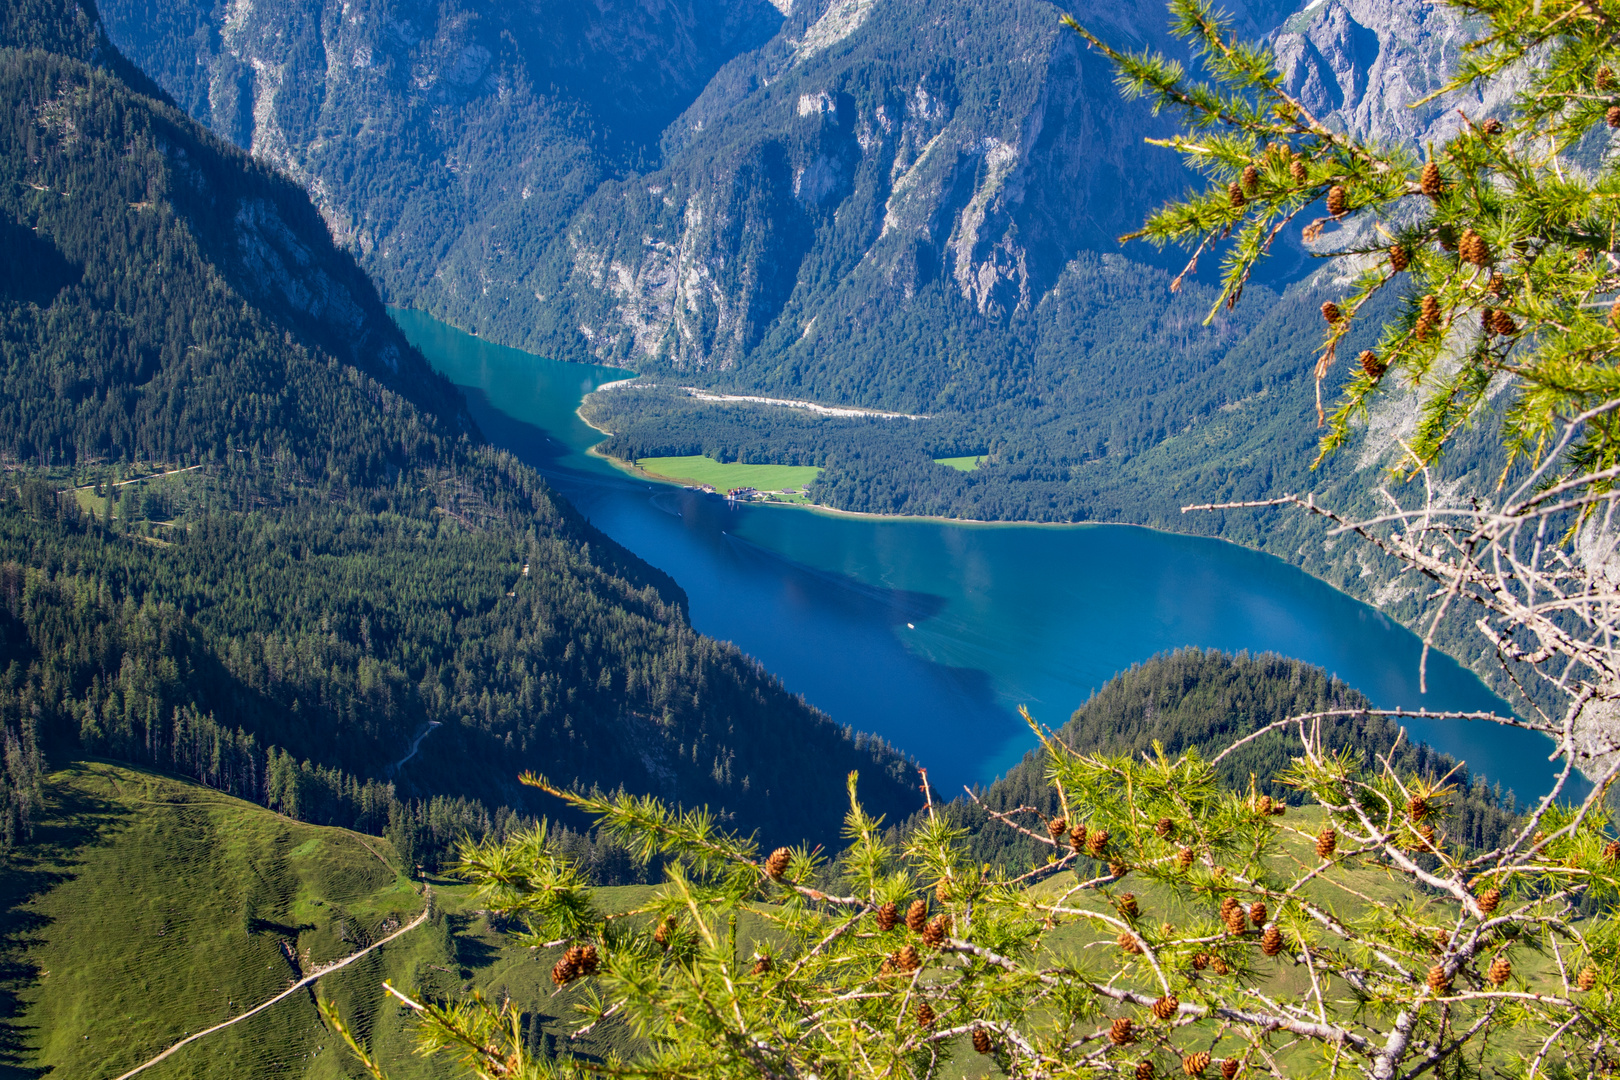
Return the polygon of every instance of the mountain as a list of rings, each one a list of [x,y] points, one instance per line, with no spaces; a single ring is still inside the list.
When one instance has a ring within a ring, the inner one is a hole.
[[[26,839],[47,764],[88,752],[170,769],[306,820],[409,833],[437,796],[550,812],[515,782],[529,768],[562,783],[657,792],[785,839],[831,839],[841,814],[820,795],[858,768],[875,803],[901,813],[915,806],[910,764],[882,744],[833,725],[737,650],[692,631],[679,587],[583,521],[537,474],[483,441],[458,394],[401,336],[362,269],[333,243],[321,217],[297,185],[126,82],[88,2],[8,8],[0,53],[1,232],[7,269],[0,321],[0,715],[7,768],[0,782],[0,842]]]

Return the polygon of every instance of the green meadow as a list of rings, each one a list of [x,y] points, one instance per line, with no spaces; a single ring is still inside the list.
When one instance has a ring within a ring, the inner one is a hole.
[[[717,462],[703,455],[641,458],[634,463],[639,469],[655,477],[695,485],[708,485],[723,493],[733,488],[748,487],[771,492],[801,488],[813,481],[821,472],[820,467]]]
[[[962,472],[970,472],[975,470],[981,462],[983,455],[969,455],[963,456],[940,458],[933,459],[935,463],[943,465]]]

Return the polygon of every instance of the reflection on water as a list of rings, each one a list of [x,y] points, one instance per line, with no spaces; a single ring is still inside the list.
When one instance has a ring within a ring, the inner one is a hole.
[[[1127,526],[986,526],[906,519],[869,519],[775,506],[730,506],[720,499],[632,478],[585,451],[601,438],[574,411],[584,393],[628,374],[620,369],[557,363],[479,340],[413,311],[395,315],[435,367],[464,388],[484,434],[542,471],[598,528],[674,578],[687,592],[695,628],[738,644],[797,692],[842,723],[879,734],[923,761],[942,790],[992,779],[1020,758],[1034,740],[1015,713],[1020,704],[1054,727],[1115,673],[1161,652],[1183,646],[1277,652],[1323,666],[1385,707],[1508,710],[1479,680],[1447,657],[1431,657],[1428,694],[1417,692],[1418,638],[1390,619],[1273,557],[1221,542]],[[1414,720],[1407,730],[1523,794],[1546,790],[1551,743],[1538,736],[1494,725]]]

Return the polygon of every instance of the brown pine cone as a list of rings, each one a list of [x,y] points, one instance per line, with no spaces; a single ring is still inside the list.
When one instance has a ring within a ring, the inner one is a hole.
[[[551,979],[557,987],[564,987],[578,976],[578,972],[575,966],[569,962],[566,953],[564,958],[558,960],[554,965],[551,972]]]
[[[1242,186],[1245,191],[1252,194],[1256,191],[1259,181],[1259,171],[1255,165],[1251,164],[1243,168],[1241,179]]]
[[[1470,228],[1465,230],[1458,242],[1458,251],[1461,258],[1465,261],[1482,267],[1489,264],[1490,258],[1489,250],[1483,238],[1474,229]]]
[[[1211,961],[1211,957],[1205,953],[1198,953],[1193,956],[1191,960],[1191,965],[1195,971],[1201,971],[1208,967]]]
[[[1493,324],[1495,313],[1495,308],[1487,307],[1481,310],[1480,321],[1482,330],[1488,334],[1494,332]]]
[[[1583,992],[1589,991],[1596,985],[1598,973],[1594,966],[1588,965],[1579,972],[1576,982],[1577,988]]]
[[[908,929],[914,933],[922,933],[927,923],[928,906],[926,901],[919,899],[912,902],[907,911],[905,921]]]
[[[1185,871],[1189,868],[1194,860],[1194,853],[1192,849],[1187,847],[1183,847],[1178,850],[1176,857],[1176,862],[1178,869]]]
[[[1493,960],[1488,969],[1487,977],[1492,984],[1500,986],[1510,978],[1512,973],[1512,965],[1506,956],[1498,956]]]
[[[1067,832],[1069,827],[1066,821],[1060,818],[1056,818],[1048,822],[1048,829],[1049,833],[1054,840],[1060,838]]]
[[[1338,322],[1342,316],[1340,309],[1335,303],[1330,301],[1322,303],[1321,310],[1324,319],[1330,324],[1334,324]]]
[[[1364,350],[1359,357],[1360,365],[1364,373],[1370,378],[1376,379],[1381,377],[1387,370],[1387,365],[1380,359],[1376,353],[1370,350]]]
[[[595,946],[588,944],[580,948],[576,962],[579,973],[583,976],[591,976],[597,973],[599,965],[599,955]]]
[[[1240,906],[1239,902],[1232,896],[1224,896],[1221,901],[1219,906],[1220,916],[1224,922],[1228,920],[1232,912]]]
[[[1162,1021],[1167,1021],[1176,1015],[1179,1009],[1179,1001],[1175,994],[1171,993],[1157,999],[1150,1008],[1156,1018]]]
[[[1174,830],[1174,823],[1170,818],[1165,817],[1158,820],[1155,826],[1155,832],[1158,837],[1162,838],[1169,838]]]
[[[1109,872],[1110,876],[1116,879],[1121,879],[1129,873],[1130,867],[1121,860],[1115,859],[1109,863]]]
[[[1223,1080],[1234,1080],[1241,1068],[1241,1062],[1235,1058],[1229,1058],[1222,1061],[1220,1070]]]
[[[1270,815],[1273,811],[1273,799],[1269,796],[1261,796],[1257,803],[1257,812],[1262,815]],[[1327,320],[1331,322],[1337,321],[1337,318]]]
[[[1496,910],[1500,902],[1501,896],[1500,889],[1492,887],[1479,894],[1478,899],[1480,909],[1484,915],[1490,915]]]
[[[1087,840],[1087,828],[1082,824],[1080,825],[1075,825],[1070,832],[1069,837],[1071,845],[1076,851],[1080,851],[1085,847]]]
[[[1247,922],[1240,906],[1229,913],[1226,919],[1226,924],[1229,931],[1233,936],[1243,936],[1247,930]]]
[[[765,870],[768,876],[774,879],[780,879],[789,867],[792,856],[792,851],[784,846],[773,851],[765,863]]]
[[[916,1012],[918,1024],[924,1028],[932,1028],[936,1020],[934,1011],[929,1003],[925,1001],[918,1004]]]
[[[1434,826],[1428,823],[1424,823],[1418,827],[1417,832],[1422,844],[1419,850],[1430,849],[1436,849],[1436,832]]]
[[[1517,332],[1518,326],[1509,314],[1505,311],[1499,309],[1494,312],[1492,320],[1492,330],[1500,336],[1509,336]]]
[[[1134,1074],[1135,1080],[1154,1080],[1155,1075],[1155,1069],[1151,1060],[1145,1059],[1136,1064]]]
[[[1211,1062],[1211,1055],[1205,1051],[1197,1051],[1184,1058],[1182,1064],[1184,1072],[1188,1077],[1201,1077],[1209,1066]]]
[[[1283,936],[1279,928],[1274,925],[1266,928],[1262,936],[1261,950],[1263,954],[1269,957],[1276,956],[1282,951],[1284,943]]]
[[[1306,182],[1308,175],[1308,169],[1304,162],[1296,159],[1290,164],[1289,168],[1290,174],[1296,183],[1303,184]]]
[[[1241,186],[1238,183],[1234,182],[1228,186],[1228,196],[1231,207],[1239,208],[1244,206],[1247,201]]]
[[[1612,863],[1620,860],[1620,840],[1614,840],[1606,844],[1602,851],[1602,856],[1605,861]]]
[[[1102,829],[1097,829],[1089,833],[1086,840],[1086,848],[1089,855],[1095,858],[1101,857],[1105,853],[1109,839],[1109,831]]]
[[[899,921],[898,908],[894,902],[886,902],[878,907],[875,913],[875,920],[879,930],[886,933],[893,930]]]
[[[1116,900],[1116,905],[1119,912],[1127,918],[1134,919],[1139,916],[1140,912],[1138,903],[1133,893],[1126,892],[1119,894]]]
[[[1335,185],[1330,188],[1327,196],[1326,205],[1329,214],[1335,217],[1343,215],[1348,210],[1347,195],[1345,188],[1339,185]]]
[[[1117,937],[1116,942],[1125,953],[1132,955],[1138,955],[1142,954],[1142,949],[1135,936],[1127,931],[1122,931]]]
[[[1620,106],[1611,106],[1606,111],[1605,118],[1607,123],[1610,128],[1620,128]]]
[[[1503,274],[1499,272],[1493,272],[1488,280],[1487,287],[1490,292],[1499,296],[1505,294],[1507,288],[1506,284],[1506,280]]]
[[[902,972],[909,972],[917,970],[921,965],[921,956],[915,945],[907,944],[900,949],[893,959],[895,968]]]
[[[654,941],[661,947],[668,948],[669,942],[677,926],[676,919],[672,916],[668,916],[660,922],[654,933]]]
[[[1211,957],[1211,970],[1218,975],[1224,976],[1230,973],[1230,967],[1220,956]]]
[[[1500,120],[1496,118],[1489,118],[1483,122],[1480,126],[1483,133],[1489,136],[1494,136],[1499,134],[1504,130],[1504,126]]]
[[[950,882],[948,878],[941,878],[936,885],[935,893],[935,897],[938,902],[943,905],[948,903],[950,899]]]
[[[1394,272],[1402,272],[1406,270],[1410,261],[1408,253],[1401,245],[1397,244],[1389,249],[1390,264]]]
[[[1436,932],[1436,941],[1439,948],[1443,950],[1449,946],[1450,942],[1450,935],[1448,931],[1441,929]]]
[[[1431,812],[1431,806],[1424,797],[1419,795],[1414,795],[1408,800],[1407,811],[1410,818],[1415,821],[1423,821]]]
[[[1257,927],[1263,925],[1266,921],[1268,912],[1266,903],[1260,901],[1256,901],[1249,907],[1249,916],[1251,920]]]
[[[1606,91],[1612,88],[1615,84],[1615,80],[1612,72],[1608,67],[1604,66],[1599,68],[1595,75],[1595,86],[1601,91]]]
[[[751,974],[757,976],[765,974],[772,970],[773,965],[771,959],[768,955],[758,957],[751,969]]]
[[[947,914],[941,913],[928,922],[922,933],[922,937],[924,944],[931,948],[938,948],[945,941],[950,925],[950,919]]]
[[[972,1043],[974,1050],[982,1055],[989,1055],[993,1049],[992,1041],[988,1032],[981,1028],[975,1027],[972,1033]]]
[[[1133,1021],[1127,1017],[1118,1017],[1112,1021],[1109,1033],[1109,1039],[1115,1045],[1128,1045],[1136,1040]]]
[[[1432,198],[1438,197],[1444,190],[1444,182],[1437,162],[1430,161],[1424,165],[1420,177],[1420,189],[1423,194]]]
[[[1426,985],[1437,996],[1442,995],[1450,989],[1451,981],[1443,965],[1435,965],[1429,970],[1426,980]]]

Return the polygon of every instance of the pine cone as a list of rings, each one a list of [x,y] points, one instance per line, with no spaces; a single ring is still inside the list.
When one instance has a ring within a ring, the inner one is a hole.
[[[1432,199],[1437,197],[1444,192],[1444,182],[1437,162],[1430,161],[1423,166],[1420,178],[1420,191]]]
[[[1261,815],[1270,815],[1273,811],[1273,799],[1269,796],[1261,796],[1257,803],[1257,812]],[[1336,322],[1337,318],[1330,318],[1328,322]]]
[[[1303,161],[1295,159],[1289,166],[1290,174],[1296,183],[1303,184],[1306,182],[1308,175],[1307,167]]]
[[[1595,75],[1595,84],[1598,90],[1602,91],[1606,91],[1612,88],[1615,84],[1613,73],[1608,67],[1604,66],[1599,68]]]
[[[1205,953],[1198,953],[1193,956],[1191,960],[1191,965],[1195,971],[1201,971],[1208,967],[1211,961],[1211,957]]]
[[[1170,818],[1165,817],[1158,820],[1155,826],[1155,832],[1158,837],[1162,839],[1170,837],[1174,829],[1174,823]]]
[[[1611,106],[1606,111],[1605,118],[1607,123],[1610,128],[1620,128],[1620,106]]]
[[[654,933],[654,940],[660,947],[668,948],[669,942],[676,928],[677,923],[673,916],[668,916],[660,922]]]
[[[1062,837],[1068,830],[1068,824],[1064,819],[1056,818],[1048,822],[1048,829],[1049,833],[1054,840]]]
[[[1392,246],[1389,250],[1390,263],[1393,271],[1398,273],[1406,270],[1410,261],[1408,253],[1400,244]]]
[[[929,1003],[925,1001],[919,1004],[916,1011],[917,1019],[919,1026],[926,1028],[932,1028],[935,1022],[936,1018],[934,1011]]]
[[[1115,1045],[1128,1045],[1136,1040],[1133,1021],[1127,1017],[1118,1017],[1112,1021],[1109,1033],[1109,1039]]]
[[[1140,955],[1143,950],[1133,934],[1123,930],[1117,937],[1116,942],[1125,953],[1132,955]]]
[[[1360,354],[1359,361],[1363,371],[1369,378],[1378,379],[1387,371],[1387,365],[1380,359],[1376,353],[1370,350],[1365,350]]]
[[[780,879],[789,867],[792,856],[791,850],[785,847],[774,850],[768,858],[765,864],[765,870],[768,876],[774,879]]]
[[[765,974],[772,970],[773,965],[769,956],[760,956],[755,962],[751,969],[751,974],[757,976]]]
[[[1230,1058],[1223,1060],[1220,1069],[1223,1080],[1234,1080],[1241,1068],[1241,1062],[1235,1058]]]
[[[886,933],[893,930],[899,920],[897,904],[891,902],[887,902],[878,907],[875,913],[875,920],[879,930]]]
[[[1087,829],[1082,823],[1074,826],[1070,832],[1069,837],[1071,845],[1076,851],[1080,851],[1085,847],[1087,840]]]
[[[1115,859],[1109,863],[1109,872],[1110,876],[1116,879],[1121,879],[1129,873],[1130,867],[1121,860]]]
[[[1333,185],[1328,192],[1326,202],[1327,211],[1332,216],[1337,217],[1346,213],[1348,206],[1346,189],[1339,185]]]
[[[1504,295],[1506,291],[1506,283],[1504,275],[1499,272],[1493,272],[1489,279],[1487,287],[1490,292],[1499,296]]]
[[[1257,927],[1263,925],[1266,921],[1268,912],[1266,903],[1260,901],[1256,901],[1249,907],[1249,916],[1251,920]]]
[[[912,933],[921,933],[925,928],[927,921],[928,906],[926,901],[919,899],[912,902],[907,911],[905,919],[907,927]]]
[[[1179,999],[1172,993],[1161,997],[1155,1001],[1151,1007],[1152,1014],[1161,1021],[1167,1021],[1176,1015],[1179,1009]]]
[[[1135,1080],[1154,1080],[1155,1075],[1155,1069],[1150,1059],[1144,1059],[1136,1065],[1134,1073]]]
[[[1222,920],[1225,921],[1229,919],[1232,912],[1240,906],[1239,902],[1234,898],[1230,896],[1224,896],[1221,901],[1219,909]]]
[[[1329,301],[1322,304],[1321,311],[1324,318],[1329,324],[1334,324],[1338,322],[1342,316],[1341,311],[1335,303]]]
[[[1620,840],[1614,840],[1605,845],[1602,851],[1602,856],[1606,862],[1612,863],[1620,861]],[[1619,300],[1616,304],[1620,304]]]
[[[1512,973],[1512,965],[1506,956],[1498,956],[1493,960],[1488,969],[1487,979],[1494,985],[1500,986],[1510,978]]]
[[[588,944],[580,948],[576,962],[579,973],[583,976],[591,976],[597,973],[599,965],[599,958],[596,946]]]
[[[894,965],[900,972],[909,972],[917,970],[921,965],[921,958],[920,954],[914,945],[907,944],[898,951],[894,958]]]
[[[1496,910],[1500,902],[1501,896],[1501,890],[1493,887],[1486,890],[1478,895],[1478,904],[1483,914],[1488,916]]]
[[[1499,309],[1494,312],[1492,323],[1492,328],[1498,335],[1509,336],[1517,332],[1518,326],[1509,314]]]
[[[1117,897],[1116,904],[1118,911],[1127,918],[1134,919],[1138,917],[1140,913],[1139,906],[1134,893],[1124,892]]]
[[[1461,258],[1465,261],[1482,267],[1488,264],[1490,260],[1489,250],[1483,238],[1471,228],[1465,230],[1458,242],[1458,251]]]
[[[551,972],[551,979],[558,988],[565,986],[578,976],[577,970],[565,954],[564,958],[558,960],[554,965]]]
[[[1205,1051],[1197,1051],[1184,1058],[1182,1063],[1184,1072],[1188,1077],[1201,1077],[1209,1066],[1211,1062],[1211,1055]]]
[[[1279,928],[1274,925],[1266,928],[1262,936],[1261,950],[1264,955],[1271,957],[1278,955],[1283,949],[1284,941],[1283,936]]]
[[[1251,164],[1244,167],[1242,172],[1241,183],[1244,190],[1251,194],[1256,191],[1259,181],[1259,171],[1255,165]]]
[[[1106,850],[1109,838],[1108,830],[1098,829],[1089,833],[1086,842],[1086,848],[1089,855],[1095,858],[1101,857]]]
[[[924,944],[931,948],[938,948],[945,940],[949,929],[950,921],[948,914],[940,913],[927,923],[922,933],[922,937]]]
[[[1443,965],[1434,965],[1427,974],[1426,985],[1436,996],[1442,995],[1449,990],[1451,983]]]
[[[1489,136],[1494,136],[1499,134],[1504,130],[1504,126],[1500,120],[1496,118],[1490,118],[1481,123],[1481,129],[1483,133]]]
[[[1422,821],[1431,813],[1431,806],[1423,796],[1415,795],[1408,800],[1407,809],[1409,817],[1414,821]]]
[[[948,878],[942,878],[936,883],[935,897],[938,902],[943,905],[948,903],[950,899],[950,882]]]
[[[1240,906],[1229,913],[1226,919],[1226,924],[1229,931],[1233,936],[1243,936],[1247,930],[1247,922]]]
[[[993,1049],[991,1038],[984,1029],[975,1027],[972,1033],[972,1043],[974,1050],[982,1055],[989,1055]]]
[[[1448,931],[1441,929],[1436,932],[1436,942],[1440,950],[1443,950],[1449,946],[1450,942],[1450,935]]]
[[[1425,822],[1424,824],[1418,827],[1417,832],[1421,840],[1424,849],[1436,849],[1436,832],[1434,826]]]
[[[1577,988],[1583,992],[1589,991],[1596,985],[1598,973],[1594,966],[1588,965],[1579,972],[1576,982]]]
[[[1420,302],[1420,309],[1422,317],[1426,318],[1433,322],[1438,322],[1440,315],[1438,299],[1434,295],[1429,294],[1423,297]]]
[[[1178,850],[1176,857],[1176,862],[1178,869],[1185,871],[1190,867],[1194,859],[1194,853],[1192,849],[1187,847],[1183,847]]]
[[[1230,973],[1230,967],[1220,956],[1211,957],[1211,969],[1218,975],[1224,976]]]
[[[1240,208],[1244,206],[1247,201],[1241,186],[1238,183],[1234,182],[1228,186],[1228,194],[1230,205],[1236,208]]]

